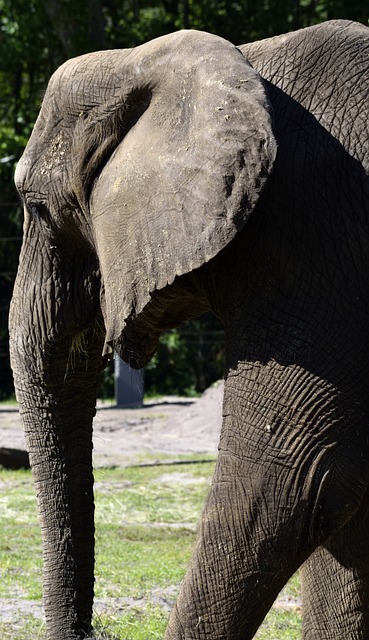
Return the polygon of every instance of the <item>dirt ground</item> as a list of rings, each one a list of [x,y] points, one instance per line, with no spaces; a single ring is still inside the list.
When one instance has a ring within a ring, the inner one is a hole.
[[[223,382],[217,382],[198,399],[175,397],[164,397],[157,400],[147,401],[141,409],[120,409],[99,402],[94,423],[94,467],[130,464],[142,458],[142,454],[155,454],[159,459],[160,454],[175,455],[190,453],[216,453],[221,423],[221,409],[223,389]],[[0,408],[0,447],[6,447],[24,449],[25,445],[19,413],[16,407],[9,406]]]

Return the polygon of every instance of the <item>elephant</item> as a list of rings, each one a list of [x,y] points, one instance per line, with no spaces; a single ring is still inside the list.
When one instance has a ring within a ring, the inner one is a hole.
[[[94,52],[68,61],[52,75],[32,134],[16,170],[15,180],[24,205],[24,237],[10,313],[11,361],[39,505],[44,557],[44,606],[49,640],[76,640],[91,635],[94,580],[94,512],[92,454],[92,425],[101,370],[115,351],[134,368],[142,368],[153,356],[161,333],[209,310],[224,324],[226,356],[223,419],[215,473],[200,522],[193,554],[165,632],[165,640],[246,640],[253,637],[280,590],[300,567],[304,602],[303,633],[304,640],[359,639],[369,638],[369,391],[369,102],[369,29],[362,25],[339,19],[238,47],[217,36],[194,30],[178,31],[131,49]]]

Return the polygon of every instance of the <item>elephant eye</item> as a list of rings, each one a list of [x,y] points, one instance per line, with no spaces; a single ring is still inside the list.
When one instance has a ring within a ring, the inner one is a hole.
[[[54,226],[52,220],[49,209],[45,203],[39,202],[27,202],[26,205],[28,211],[34,222],[41,226],[42,232],[47,234],[48,236],[53,235],[55,230],[53,231]]]
[[[47,208],[45,204],[41,203],[33,203],[27,206],[27,207],[33,219],[38,220],[42,219],[40,220],[48,221],[49,215],[48,216],[49,213]]]

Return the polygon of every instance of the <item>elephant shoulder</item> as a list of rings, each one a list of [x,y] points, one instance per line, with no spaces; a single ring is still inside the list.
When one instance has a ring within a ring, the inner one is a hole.
[[[369,104],[367,99],[369,83],[369,28],[357,23],[343,20],[333,20],[297,31],[239,47],[242,52],[266,82],[276,120],[281,119],[285,120],[288,112],[290,120],[306,128],[306,121],[311,118],[342,145],[344,149],[364,166],[368,164],[369,150],[368,146],[369,134]]]

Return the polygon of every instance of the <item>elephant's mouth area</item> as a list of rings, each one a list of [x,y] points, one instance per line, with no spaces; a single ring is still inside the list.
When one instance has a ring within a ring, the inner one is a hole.
[[[134,369],[141,369],[149,362],[155,353],[157,346],[160,334],[153,335],[147,334],[141,334],[125,329],[119,338],[113,341],[113,349],[128,365]]]
[[[178,326],[182,321],[196,317],[209,310],[209,306],[206,300],[200,299],[197,294],[196,290],[186,274],[176,278],[174,282],[162,289],[151,293],[149,301],[138,315],[132,315],[124,321],[123,328],[117,337],[113,337],[108,343],[122,359],[134,369],[142,368],[151,360],[156,351],[159,339],[161,334]]]

